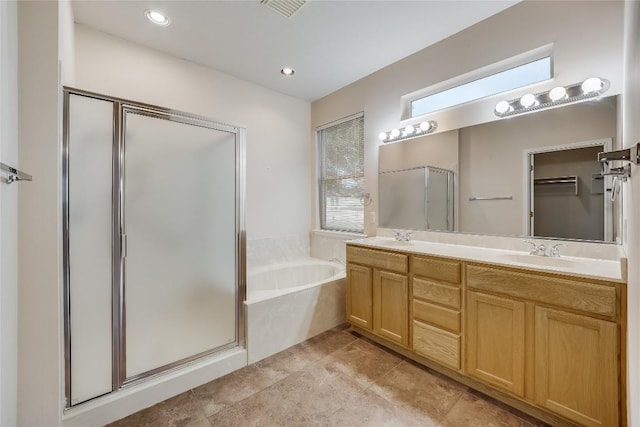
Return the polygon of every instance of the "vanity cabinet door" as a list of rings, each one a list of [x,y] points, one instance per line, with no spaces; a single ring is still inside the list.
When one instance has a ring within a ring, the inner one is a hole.
[[[470,291],[467,294],[467,333],[466,350],[467,364],[466,368],[467,374],[484,382],[520,396],[524,395],[525,334],[525,303],[514,300]]]
[[[618,417],[618,390],[617,327],[615,323],[536,306],[535,319],[535,398],[537,404],[584,426],[617,426],[619,422]]]
[[[373,291],[372,268],[355,264],[348,263],[347,268],[347,291],[346,302],[347,320],[354,325],[369,330],[373,330],[373,310]]]
[[[408,304],[409,300],[408,295],[408,280],[407,276],[375,269],[374,274],[373,326],[375,333],[384,338],[404,346],[408,345]]]

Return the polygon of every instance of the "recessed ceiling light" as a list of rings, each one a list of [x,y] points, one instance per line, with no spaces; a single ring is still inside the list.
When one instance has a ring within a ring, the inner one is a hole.
[[[153,23],[157,25],[163,26],[167,26],[171,23],[168,17],[162,13],[156,10],[148,10],[145,12],[145,16]]]
[[[280,70],[281,74],[285,76],[291,76],[295,74],[295,70],[289,67],[285,67]]]

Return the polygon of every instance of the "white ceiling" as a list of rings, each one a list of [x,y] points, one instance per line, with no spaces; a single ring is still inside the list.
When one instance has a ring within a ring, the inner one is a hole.
[[[443,1],[421,0],[310,0],[291,18],[286,18],[255,0],[216,1],[160,0],[99,1],[73,1],[74,16],[77,22],[140,44],[204,65],[285,94],[311,101],[318,99],[513,5],[520,0],[447,0]],[[170,16],[171,26],[159,27],[149,22],[144,15],[146,9],[157,9]],[[279,72],[283,66],[293,67],[297,73],[291,77],[284,77]]]

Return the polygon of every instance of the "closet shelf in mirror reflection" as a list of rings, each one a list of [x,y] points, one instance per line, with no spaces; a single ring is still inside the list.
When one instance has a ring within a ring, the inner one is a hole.
[[[541,92],[536,94],[528,93],[519,98],[508,101],[504,100],[497,103],[494,112],[498,117],[506,117],[514,115],[526,113],[542,109],[550,108],[565,104],[571,104],[592,99],[598,97],[608,90],[610,86],[610,81],[596,77],[592,77],[587,79],[583,82],[564,87],[560,86],[554,88],[549,91]]]
[[[493,197],[471,197],[467,200],[472,201],[482,201],[501,200],[513,200],[513,196],[497,196]]]
[[[563,185],[570,184],[574,187],[575,195],[578,195],[578,176],[563,176],[561,177],[556,177],[540,178],[534,179],[534,185],[559,185],[557,184]]]
[[[432,133],[437,129],[437,122],[433,121],[424,121],[417,125],[408,125],[401,129],[397,128],[384,132],[380,132],[378,135],[378,139],[383,142],[386,143],[396,142]]]

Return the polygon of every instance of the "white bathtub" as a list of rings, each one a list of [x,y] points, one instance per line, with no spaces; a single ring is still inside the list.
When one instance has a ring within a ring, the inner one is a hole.
[[[346,292],[345,269],[343,265],[312,258],[306,258],[296,261],[283,263],[252,269],[247,272],[247,298],[245,304],[247,335],[248,363],[252,363],[276,353],[345,322],[345,300]]]
[[[253,269],[247,273],[247,303],[252,303],[294,292],[298,292],[330,282],[345,277],[345,267],[341,264],[335,263],[313,258],[306,258],[296,261],[276,264]]]

